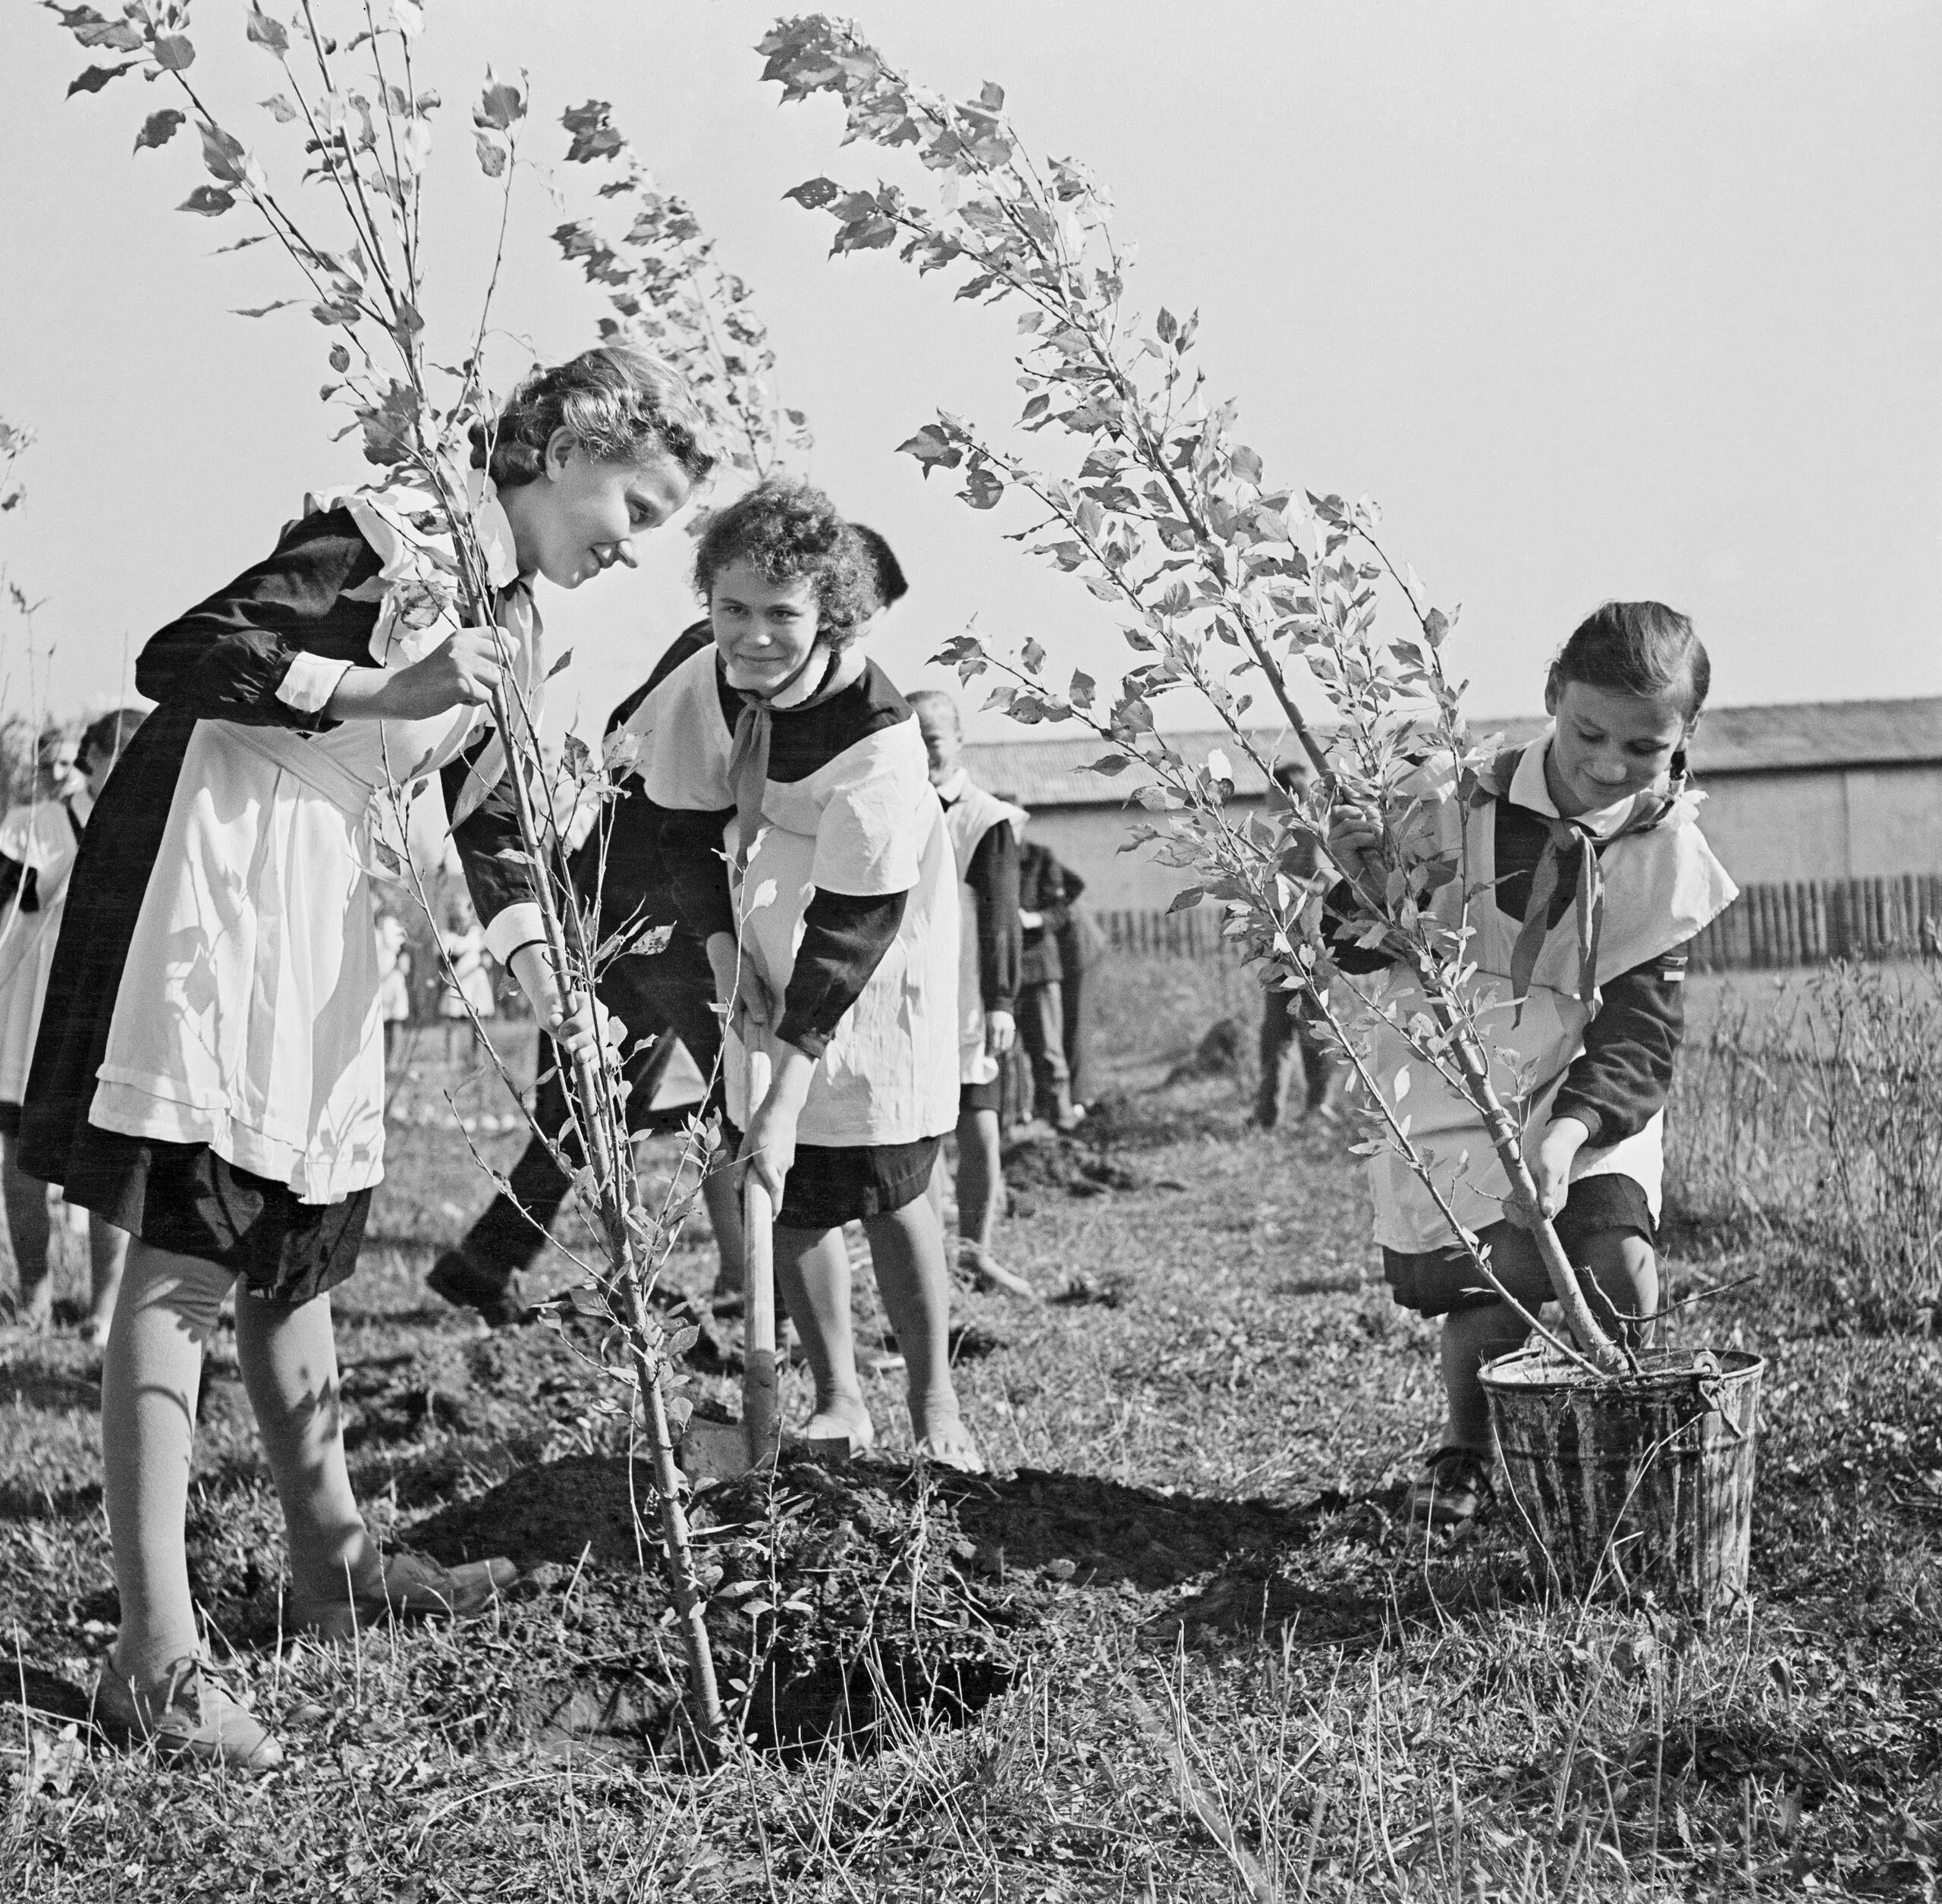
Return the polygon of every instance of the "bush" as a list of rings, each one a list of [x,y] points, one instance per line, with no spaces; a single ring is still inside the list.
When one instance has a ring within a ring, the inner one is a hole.
[[[1764,1001],[1741,993],[1727,998],[1706,1037],[1688,1042],[1668,1109],[1667,1201],[1679,1213],[1704,1221],[1734,1216],[1794,1235],[1802,1244],[1803,1293],[1836,1315],[1871,1329],[1933,1328],[1942,1297],[1942,968],[1840,963],[1780,983]]]

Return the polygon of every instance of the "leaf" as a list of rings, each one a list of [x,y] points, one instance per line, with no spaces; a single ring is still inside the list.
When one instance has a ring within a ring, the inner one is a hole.
[[[842,188],[834,181],[825,177],[819,177],[800,184],[782,194],[784,199],[794,200],[807,209],[819,209],[828,206],[839,195]]]
[[[422,0],[388,0],[388,9],[393,28],[404,38],[408,40],[416,37],[423,31],[424,24]]]
[[[568,163],[587,163],[595,159],[611,157],[625,149],[625,141],[610,122],[611,102],[590,99],[580,107],[567,108],[561,115],[561,124],[573,137],[566,158]]]
[[[231,192],[213,186],[203,185],[196,188],[178,209],[208,217],[217,216],[231,208],[234,202],[234,196]]]
[[[134,150],[139,151],[145,148],[159,147],[166,143],[187,119],[184,112],[171,107],[160,110],[149,116],[135,138]]]
[[[1168,914],[1191,909],[1200,904],[1205,897],[1205,889],[1199,887],[1189,887],[1177,894],[1167,908]]]
[[[232,309],[232,313],[249,318],[259,318],[300,302],[297,299],[282,299],[262,306],[246,309]]]
[[[1082,672],[1075,671],[1067,696],[1074,706],[1083,710],[1089,709],[1092,705],[1096,690],[1096,683],[1092,678]]]
[[[248,39],[280,58],[289,51],[288,32],[281,23],[262,13],[259,8],[253,5],[245,27]]]
[[[489,130],[482,129],[475,133],[476,150],[482,170],[487,177],[495,179],[503,176],[506,169],[508,156],[506,146],[498,135]]]
[[[897,447],[897,453],[911,454],[921,463],[926,478],[934,467],[956,467],[962,460],[963,450],[950,441],[943,431],[935,425],[928,425]]]
[[[165,71],[176,72],[185,71],[193,63],[196,55],[193,46],[185,35],[168,35],[158,37],[155,42],[153,55]]]
[[[66,96],[71,97],[78,92],[98,93],[112,80],[135,69],[135,63],[117,67],[90,67],[77,77],[68,86]]]
[[[279,93],[272,95],[259,103],[280,124],[290,124],[299,116],[297,109],[285,96]]]
[[[1086,765],[1084,770],[1106,776],[1114,776],[1127,770],[1133,763],[1125,756],[1114,755],[1103,757]]]
[[[573,658],[573,650],[568,649],[561,653],[549,668],[545,678],[549,680],[564,670],[570,664]]]
[[[350,360],[347,347],[341,342],[332,345],[328,353],[328,360],[333,369],[341,374],[348,371]]]
[[[526,113],[526,101],[523,72],[519,81],[501,80],[489,67],[486,80],[473,115],[476,125],[506,132]]]
[[[246,156],[240,142],[222,128],[206,124],[200,126],[205,162],[212,175],[225,185],[241,184],[245,177]]]
[[[1029,673],[1036,674],[1042,671],[1046,659],[1045,651],[1035,639],[1027,639],[1022,650],[1023,663]]]

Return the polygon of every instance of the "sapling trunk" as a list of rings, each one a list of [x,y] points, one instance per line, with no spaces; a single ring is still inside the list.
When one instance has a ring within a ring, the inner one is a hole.
[[[658,1329],[648,1315],[630,1217],[639,1194],[632,1170],[607,1148],[617,1127],[614,1105],[603,1073],[604,1057],[598,1050],[575,1059],[572,1073],[576,1108],[614,1274],[624,1303],[629,1349],[645,1410],[668,1577],[690,1669],[691,1706],[701,1737],[709,1750],[720,1748],[724,1723],[686,1516],[659,1365],[649,1346]],[[522,844],[535,872],[533,884],[549,957],[564,987],[570,978],[592,981],[577,911],[570,910],[576,958],[570,961],[567,935],[548,875],[550,860],[520,758],[513,720],[515,699],[502,685],[494,689],[492,705],[504,747]]]

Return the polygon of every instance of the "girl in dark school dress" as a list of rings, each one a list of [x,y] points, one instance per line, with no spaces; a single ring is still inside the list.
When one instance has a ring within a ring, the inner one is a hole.
[[[697,551],[696,584],[709,606],[714,641],[663,676],[627,719],[609,757],[638,768],[643,797],[661,811],[664,856],[681,916],[705,938],[722,1000],[732,1002],[725,1070],[730,1118],[744,1132],[740,1157],[778,1199],[775,1254],[778,1284],[815,1377],[816,1406],[807,1434],[867,1447],[875,1438],[855,1365],[844,1224],[863,1222],[879,1289],[905,1360],[913,1437],[921,1453],[960,1468],[982,1466],[951,1381],[947,1352],[948,1277],[941,1233],[926,1191],[941,1135],[955,1123],[957,1097],[957,875],[916,721],[908,704],[856,643],[880,605],[873,564],[863,540],[818,490],[769,480],[721,511]],[[759,1101],[749,1102],[746,1048],[752,1040],[771,1057],[773,1079]]]
[[[445,531],[429,492],[404,487],[315,498],[266,560],[152,637],[137,662],[137,687],[159,703],[104,791],[77,862],[24,1107],[24,1164],[134,1236],[103,1371],[104,1489],[122,1622],[96,1698],[98,1717],[167,1753],[262,1770],[280,1761],[278,1742],[222,1686],[200,1642],[185,1563],[184,1521],[203,1349],[234,1284],[237,1356],[285,1516],[292,1584],[285,1623],[332,1639],[392,1616],[477,1610],[514,1573],[503,1560],[447,1570],[412,1555],[381,1556],[364,1528],[346,1474],[328,1290],[352,1273],[383,1154],[385,1066],[367,877],[375,802],[390,781],[438,773],[487,942],[569,1051],[594,1037],[590,1006],[565,1009],[520,859],[511,789],[486,705],[503,671],[533,694],[546,674],[530,586],[536,573],[568,589],[633,556],[630,540],[676,513],[712,463],[689,393],[652,358],[608,347],[529,379],[476,454],[470,501],[498,592],[496,629],[457,629],[423,612],[428,555]]]

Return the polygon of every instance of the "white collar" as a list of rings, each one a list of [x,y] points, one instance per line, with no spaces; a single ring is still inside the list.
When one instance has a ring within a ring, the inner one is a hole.
[[[961,766],[944,781],[936,785],[935,790],[940,802],[947,806],[961,798],[969,784],[968,768]]]
[[[1554,722],[1537,740],[1524,748],[1512,778],[1507,795],[1513,803],[1547,817],[1562,818],[1549,790],[1545,768],[1556,734]],[[1611,805],[1572,816],[1572,823],[1595,837],[1604,838],[1616,832],[1631,815],[1636,796],[1629,794]]]

